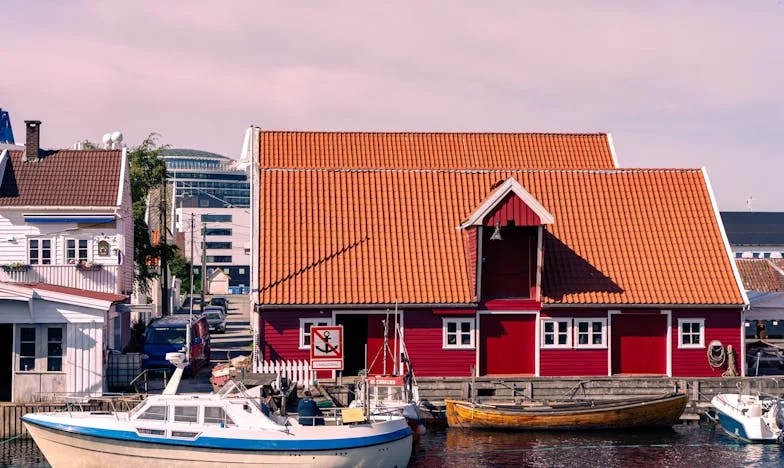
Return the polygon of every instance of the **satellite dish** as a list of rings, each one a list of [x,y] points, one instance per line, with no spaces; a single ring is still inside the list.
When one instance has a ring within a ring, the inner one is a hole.
[[[103,135],[102,140],[103,144],[106,145],[110,144],[112,139],[112,135],[111,133],[107,133]]]
[[[123,135],[120,131],[116,131],[112,133],[111,133],[110,137],[112,143],[121,143],[123,139]]]

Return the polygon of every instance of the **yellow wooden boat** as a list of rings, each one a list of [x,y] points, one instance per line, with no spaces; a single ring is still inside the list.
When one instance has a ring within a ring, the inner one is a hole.
[[[481,404],[464,401],[446,400],[446,414],[448,425],[453,427],[516,430],[578,430],[617,429],[635,427],[657,427],[670,426],[677,422],[683,412],[688,401],[687,395],[679,392],[653,397],[616,400],[579,400],[559,402],[533,402],[521,404]]]

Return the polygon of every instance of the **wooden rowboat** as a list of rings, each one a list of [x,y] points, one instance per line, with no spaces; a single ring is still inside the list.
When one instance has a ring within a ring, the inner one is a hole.
[[[673,393],[655,397],[614,400],[605,400],[592,401],[582,400],[519,405],[515,404],[480,404],[463,401],[446,400],[446,413],[448,425],[454,427],[517,430],[571,430],[616,429],[632,427],[653,427],[670,426],[678,421],[688,401],[687,394]]]

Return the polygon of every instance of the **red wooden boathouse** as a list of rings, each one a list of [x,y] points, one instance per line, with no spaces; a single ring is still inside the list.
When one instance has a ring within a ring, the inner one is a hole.
[[[743,359],[741,311],[747,302],[731,257],[705,169],[619,169],[609,134],[523,134],[272,132],[253,129],[247,156],[259,164],[254,175],[253,261],[257,275],[252,294],[258,319],[258,350],[263,359],[307,360],[311,325],[344,325],[346,375],[370,367],[383,342],[384,321],[398,322],[418,376],[470,376],[473,368],[478,375],[587,376],[628,375],[717,376],[726,370],[709,366],[706,347],[715,340],[738,351],[735,363],[740,370]],[[376,359],[371,372],[381,372],[381,358]]]

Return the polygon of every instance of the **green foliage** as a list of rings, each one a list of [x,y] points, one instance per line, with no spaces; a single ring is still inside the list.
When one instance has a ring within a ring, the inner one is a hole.
[[[180,279],[181,283],[180,294],[186,294],[190,293],[190,270],[192,266],[190,262],[182,255],[177,251],[170,257],[171,261],[170,266],[172,275]],[[194,292],[200,292],[200,283],[199,278],[194,277]]]

